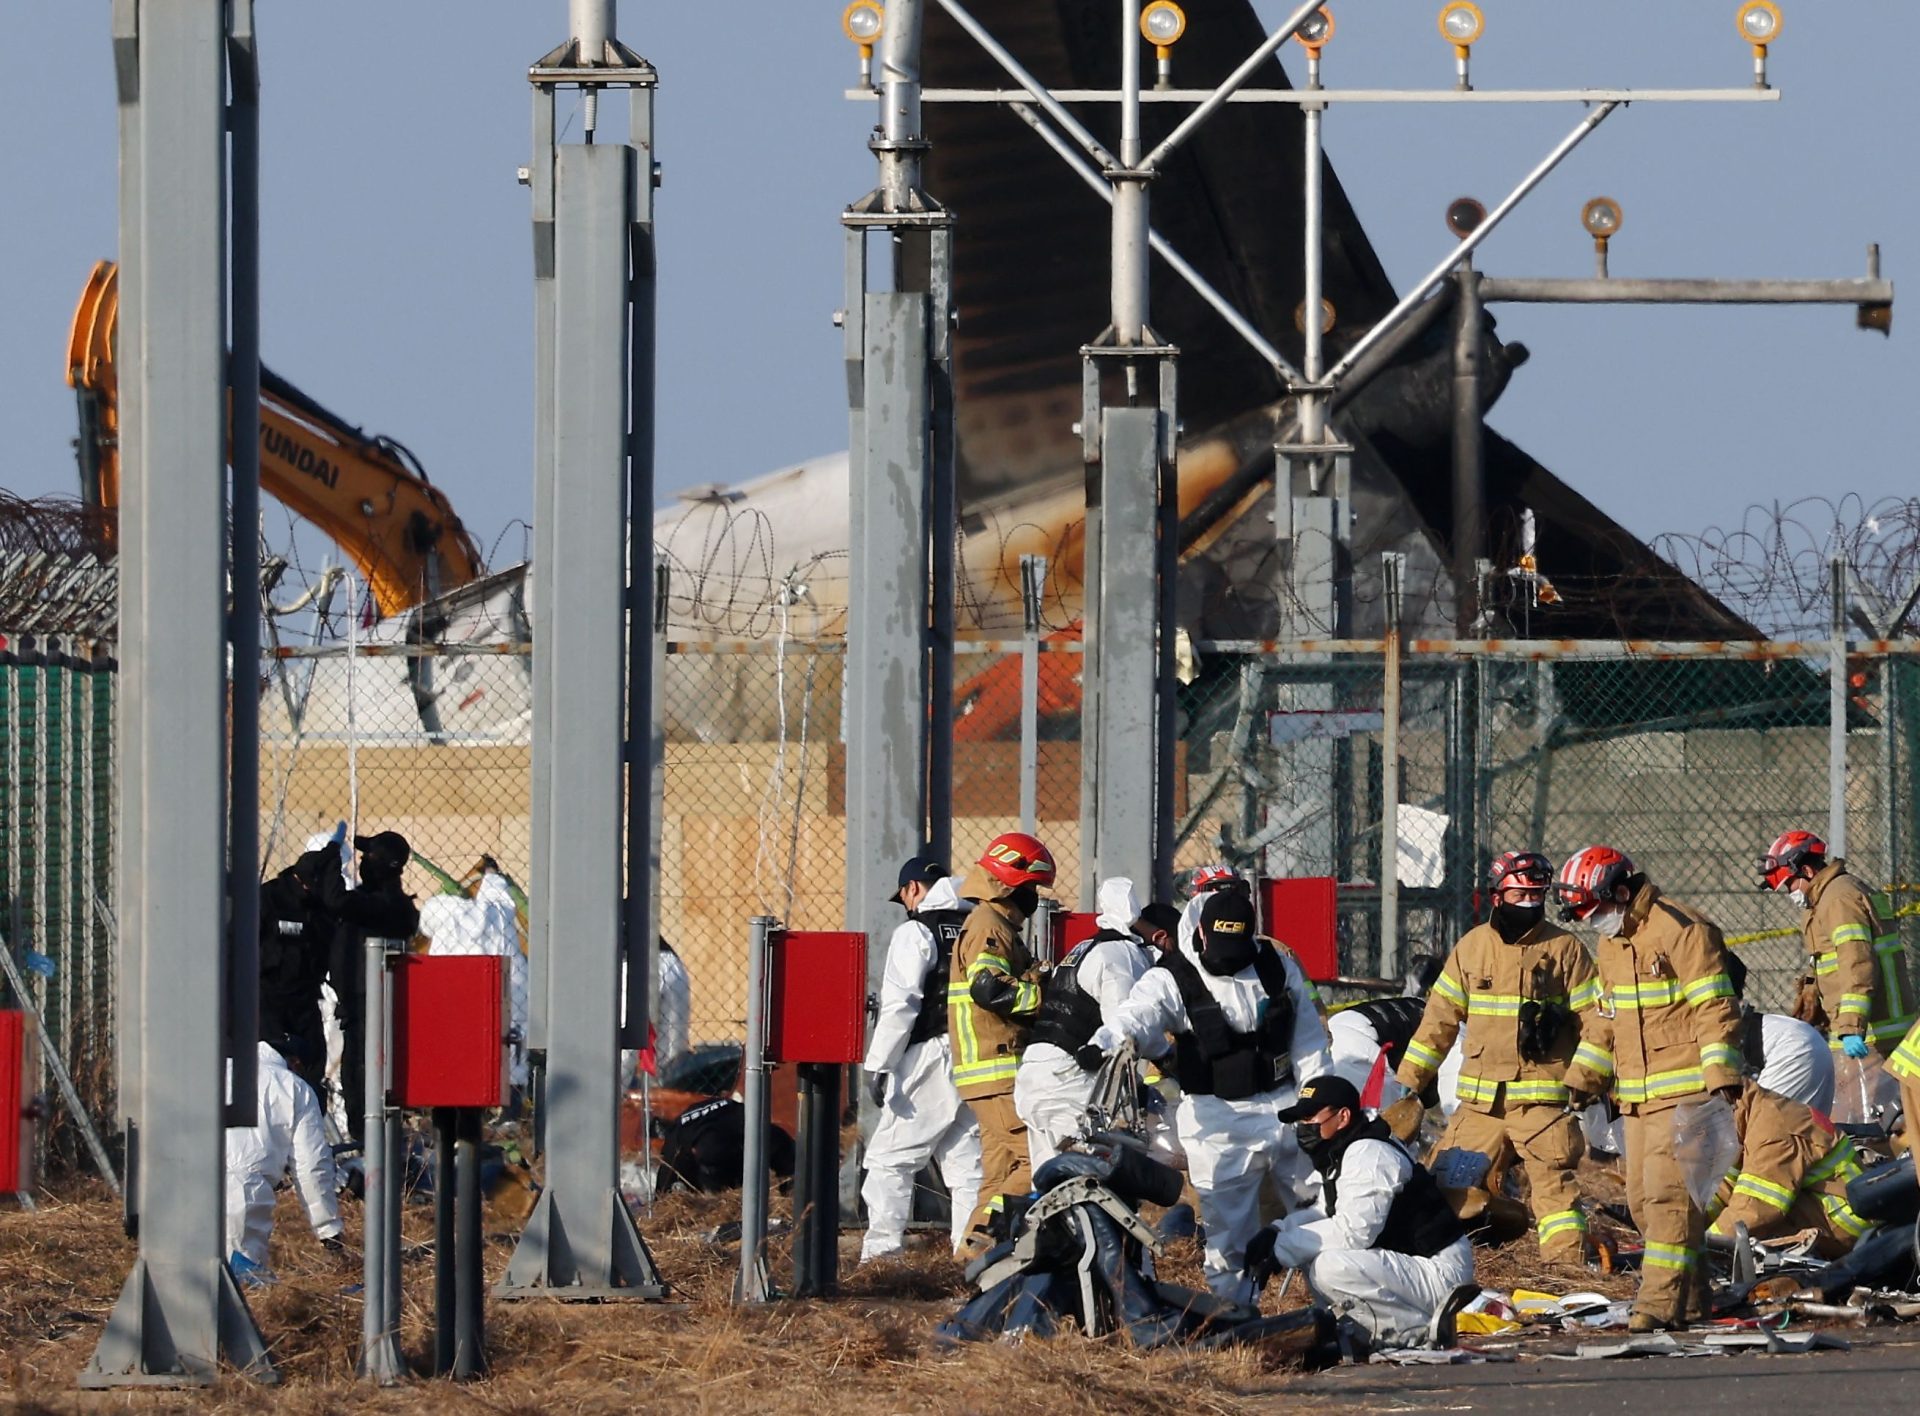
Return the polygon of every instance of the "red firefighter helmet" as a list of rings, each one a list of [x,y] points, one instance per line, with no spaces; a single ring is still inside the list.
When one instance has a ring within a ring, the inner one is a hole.
[[[1048,849],[1032,835],[1020,832],[1008,832],[995,837],[988,845],[977,863],[996,879],[1013,889],[1029,883],[1044,887],[1052,886],[1055,878],[1055,862]]]
[[[1613,899],[1616,888],[1636,873],[1636,867],[1624,853],[1605,845],[1593,845],[1576,852],[1561,867],[1552,887],[1554,895],[1561,903],[1560,915],[1563,920],[1583,920],[1589,917],[1603,904]]]
[[[1812,833],[1804,830],[1790,830],[1778,836],[1756,863],[1760,877],[1759,888],[1764,891],[1776,891],[1784,888],[1803,866],[1811,866],[1817,870],[1825,864],[1827,849],[1824,841]]]
[[[1198,867],[1193,871],[1190,882],[1190,894],[1197,896],[1218,889],[1244,883],[1232,867],[1223,863],[1212,863]]]
[[[1504,889],[1518,887],[1535,887],[1543,889],[1553,880],[1553,869],[1550,861],[1537,851],[1507,851],[1492,862],[1489,872],[1491,888],[1496,893]]]

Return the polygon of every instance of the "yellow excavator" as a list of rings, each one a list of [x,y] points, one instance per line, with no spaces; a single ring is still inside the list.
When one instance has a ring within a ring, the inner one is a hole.
[[[409,451],[388,437],[363,433],[263,366],[261,370],[260,469],[262,487],[283,504],[321,529],[352,559],[367,582],[382,617],[395,614],[485,575],[477,543]],[[78,447],[83,497],[89,505],[116,512],[120,500],[119,417],[114,353],[118,310],[118,271],[113,261],[95,264],[75,311],[67,355],[67,380],[78,396],[80,424]],[[111,545],[115,522],[109,517],[106,534]]]

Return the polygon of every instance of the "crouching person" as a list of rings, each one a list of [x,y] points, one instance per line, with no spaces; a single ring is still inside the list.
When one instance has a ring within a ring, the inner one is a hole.
[[[1744,1222],[1752,1238],[1760,1239],[1812,1230],[1816,1233],[1815,1254],[1829,1260],[1846,1255],[1871,1224],[1850,1209],[1846,1184],[1862,1172],[1853,1143],[1802,1103],[1768,1090],[1749,1078],[1734,1105],[1735,1128],[1741,1143],[1740,1166],[1723,1181],[1709,1209],[1709,1242],[1732,1238],[1736,1225]]]
[[[1464,1229],[1430,1174],[1390,1135],[1385,1123],[1366,1114],[1350,1081],[1330,1073],[1303,1084],[1297,1102],[1279,1112],[1323,1179],[1320,1206],[1298,1211],[1255,1236],[1247,1251],[1248,1272],[1257,1284],[1288,1267],[1304,1272],[1317,1307],[1332,1319],[1349,1319],[1370,1342],[1381,1348],[1452,1344],[1451,1315],[1475,1293],[1472,1249]]]
[[[256,1124],[249,1127],[229,1127],[225,1134],[225,1224],[230,1260],[237,1277],[250,1278],[267,1268],[275,1211],[275,1188],[290,1168],[310,1224],[326,1248],[340,1249],[342,1232],[332,1151],[326,1139],[320,1105],[313,1088],[302,1074],[315,1063],[300,1038],[282,1035],[273,1046],[263,1040],[257,1046]]]

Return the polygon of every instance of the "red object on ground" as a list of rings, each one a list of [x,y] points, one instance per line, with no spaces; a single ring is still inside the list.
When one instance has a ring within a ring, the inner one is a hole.
[[[866,1016],[866,936],[859,932],[781,931],[774,933],[769,944],[770,996],[767,1056],[770,1061],[802,1063],[857,1063],[863,1057]]]
[[[1057,912],[1052,916],[1049,963],[1056,965],[1078,944],[1093,937],[1098,931],[1097,914],[1090,912]]]
[[[405,955],[396,960],[392,973],[393,1005],[393,1096],[401,1108],[469,1107],[492,1108],[508,1100],[507,988],[506,961],[498,956],[447,956]]]
[[[1332,876],[1282,879],[1263,879],[1258,883],[1257,896],[1263,932],[1289,946],[1311,979],[1319,983],[1339,977],[1337,930],[1337,882]]]
[[[29,1189],[32,1182],[33,1128],[31,1111],[36,1070],[29,1049],[27,1018],[22,1010],[0,1010],[0,1192],[10,1193]]]

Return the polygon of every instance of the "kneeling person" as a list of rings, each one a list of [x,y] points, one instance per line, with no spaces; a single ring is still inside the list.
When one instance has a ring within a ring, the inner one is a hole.
[[[1862,1172],[1852,1141],[1799,1102],[1769,1090],[1749,1078],[1733,1108],[1741,1152],[1738,1171],[1727,1176],[1709,1207],[1711,1237],[1729,1238],[1742,1221],[1754,1239],[1812,1230],[1818,1232],[1815,1253],[1828,1260],[1844,1256],[1871,1224],[1853,1212],[1847,1201],[1847,1183]]]
[[[1280,1120],[1294,1124],[1296,1138],[1323,1178],[1321,1205],[1296,1212],[1257,1235],[1247,1250],[1248,1271],[1258,1282],[1289,1266],[1303,1270],[1318,1307],[1351,1321],[1381,1347],[1425,1345],[1440,1325],[1435,1322],[1474,1283],[1471,1241],[1431,1175],[1390,1135],[1384,1121],[1366,1116],[1352,1083],[1330,1073],[1303,1084],[1297,1103],[1278,1112]]]

